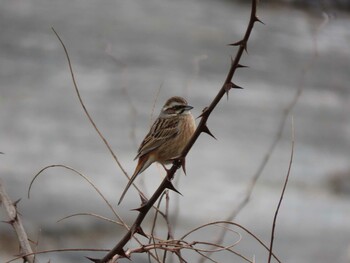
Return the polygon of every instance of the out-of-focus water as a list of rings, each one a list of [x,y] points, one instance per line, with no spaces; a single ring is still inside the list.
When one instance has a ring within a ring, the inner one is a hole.
[[[153,119],[167,98],[173,95],[184,95],[195,108],[193,112],[196,116],[210,103],[225,79],[235,49],[225,45],[239,40],[244,33],[249,16],[249,6],[219,1],[136,1],[79,1],[5,0],[0,7],[1,36],[0,41],[0,150],[6,154],[0,156],[0,175],[12,200],[22,198],[19,207],[30,236],[34,239],[40,229],[38,250],[64,247],[111,248],[118,239],[121,228],[83,215],[57,224],[58,219],[74,213],[91,212],[114,218],[112,213],[88,183],[71,172],[56,168],[47,171],[34,182],[30,200],[26,198],[29,182],[41,168],[51,164],[65,164],[85,174],[115,206],[127,181],[84,114],[74,91],[63,49],[50,28],[55,27],[68,49],[82,97],[92,117],[129,173],[133,172],[136,149],[150,125],[153,105],[159,89]],[[187,158],[187,176],[179,175],[179,188],[183,195],[178,199],[180,210],[175,212],[176,195],[172,195],[173,221],[177,217],[176,238],[192,228],[214,220],[223,220],[242,200],[250,181],[275,137],[284,109],[292,100],[299,86],[303,85],[303,92],[294,109],[295,149],[291,176],[278,219],[274,249],[283,262],[320,262],[350,262],[350,204],[348,195],[337,195],[330,190],[327,183],[332,174],[349,172],[350,128],[349,63],[350,19],[348,13],[333,12],[331,16],[262,3],[258,12],[265,25],[256,24],[242,62],[250,68],[237,70],[233,81],[246,89],[232,91],[228,100],[222,100],[207,123],[218,140],[214,140],[205,135],[201,136]],[[235,220],[269,243],[273,216],[287,171],[291,152],[291,120],[289,116],[280,142],[256,185],[251,200]],[[235,249],[251,259],[255,254],[256,262],[267,262],[267,253],[253,240],[243,235],[243,242]],[[2,258],[9,260],[16,251],[17,245],[9,245],[14,238],[9,226],[1,225]],[[139,203],[135,190],[130,190],[123,204],[116,209],[130,223],[136,214],[128,210]],[[159,168],[154,164],[141,178],[146,180],[146,193],[151,193],[160,181]],[[82,262],[84,253],[61,253],[42,256],[43,261],[49,258],[54,262]],[[221,253],[215,257],[220,262],[244,261]],[[202,231],[199,238],[210,238],[217,233]],[[197,262],[197,255],[189,255],[188,262]]]

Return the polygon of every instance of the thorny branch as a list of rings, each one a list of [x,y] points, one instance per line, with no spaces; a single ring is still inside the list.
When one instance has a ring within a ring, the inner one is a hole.
[[[127,256],[123,248],[135,233],[139,232],[141,228],[141,224],[146,216],[148,212],[162,194],[165,189],[169,189],[174,191],[178,191],[174,187],[171,181],[174,176],[176,171],[182,166],[184,167],[184,161],[186,156],[198,138],[203,132],[213,136],[207,126],[207,121],[211,113],[215,108],[225,94],[228,94],[230,90],[234,88],[239,89],[240,87],[233,83],[232,80],[234,74],[237,68],[242,67],[239,63],[242,56],[243,52],[247,50],[247,43],[255,23],[256,22],[261,22],[256,15],[257,4],[257,0],[252,0],[252,5],[250,19],[246,32],[242,40],[230,45],[239,47],[236,56],[231,62],[231,66],[224,83],[217,95],[208,107],[204,109],[201,115],[201,120],[193,136],[186,146],[177,160],[175,160],[171,168],[167,172],[166,176],[158,188],[148,201],[142,204],[142,206],[136,209],[139,213],[136,219],[130,229],[111,251],[101,259],[90,259],[94,262],[104,263],[109,261],[116,255]]]
[[[29,263],[38,263],[34,255],[31,247],[25,230],[20,216],[17,210],[16,206],[19,200],[13,203],[9,197],[6,192],[3,184],[0,179],[0,202],[4,207],[9,218],[8,222],[14,229],[17,235],[19,242],[21,253],[21,257],[25,261]]]
[[[317,35],[321,30],[329,21],[328,17],[324,12],[324,19],[317,28],[316,32],[312,36],[313,40],[313,44],[314,50],[313,54],[309,61],[304,65],[301,71],[301,75],[297,89],[295,94],[291,101],[284,109],[277,130],[276,134],[273,141],[267,151],[247,187],[246,192],[244,197],[233,211],[227,216],[226,221],[232,221],[246,205],[250,200],[254,188],[257,181],[260,177],[269,161],[276,148],[277,145],[281,138],[288,118],[298,101],[304,89],[306,76],[309,71],[314,65],[318,57],[317,40]],[[221,244],[225,236],[226,231],[222,230],[219,234],[215,244]],[[206,260],[203,257],[198,263],[202,263]],[[206,255],[210,257],[210,254]]]

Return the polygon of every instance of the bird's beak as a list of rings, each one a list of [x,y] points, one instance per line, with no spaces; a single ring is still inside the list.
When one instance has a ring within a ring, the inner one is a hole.
[[[193,109],[193,107],[189,105],[185,106],[184,107],[185,111],[191,111],[189,110]]]

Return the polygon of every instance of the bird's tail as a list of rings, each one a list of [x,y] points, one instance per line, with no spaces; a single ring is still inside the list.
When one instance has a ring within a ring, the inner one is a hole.
[[[142,156],[146,158],[144,158],[140,157],[137,165],[135,169],[134,173],[130,179],[123,192],[118,203],[118,205],[121,203],[126,193],[130,187],[133,183],[137,176],[145,170],[152,162],[148,162],[151,161],[146,156]]]

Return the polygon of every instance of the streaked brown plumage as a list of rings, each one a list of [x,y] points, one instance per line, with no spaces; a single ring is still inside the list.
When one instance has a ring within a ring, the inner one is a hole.
[[[138,150],[138,153],[135,159],[139,158],[138,163],[133,174],[128,183],[121,196],[118,204],[120,204],[129,188],[138,175],[150,166],[153,162],[157,162],[163,165],[171,163],[174,158],[180,155],[180,154],[193,134],[196,128],[194,119],[190,111],[193,107],[188,105],[187,101],[181,97],[170,97],[164,105],[158,117],[153,124],[149,132],[142,142]]]

